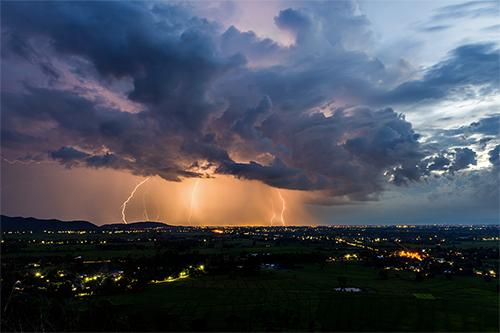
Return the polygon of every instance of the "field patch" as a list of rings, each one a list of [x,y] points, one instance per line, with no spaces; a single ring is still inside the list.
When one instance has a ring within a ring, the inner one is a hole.
[[[315,331],[388,332],[393,331],[432,332],[436,331],[463,332],[499,331],[497,305],[498,295],[487,290],[491,287],[479,277],[447,281],[442,277],[420,283],[403,279],[388,281],[377,280],[373,270],[367,267],[333,265],[323,270],[319,266],[311,265],[299,270],[274,270],[272,275],[265,268],[257,276],[225,276],[189,278],[169,283],[150,285],[144,293],[111,296],[117,301],[125,301],[135,304],[132,311],[145,313],[145,320],[153,319],[160,308],[169,316],[176,319],[176,328],[190,327],[195,319],[206,321],[208,331],[216,332],[243,331],[255,332],[276,331],[310,332]],[[336,276],[341,274],[364,285],[370,285],[377,289],[377,293],[364,292],[350,293],[335,292],[338,282]],[[478,294],[485,297],[466,298],[460,297],[463,292]],[[173,330],[175,327],[165,326],[164,330]],[[430,303],[424,300],[437,300]],[[436,296],[442,297],[438,302]]]

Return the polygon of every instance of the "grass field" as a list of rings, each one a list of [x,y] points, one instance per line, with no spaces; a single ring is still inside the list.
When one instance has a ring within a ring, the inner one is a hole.
[[[480,276],[464,277],[454,277],[450,282],[442,276],[416,283],[413,273],[401,271],[389,273],[390,280],[378,280],[378,271],[355,263],[346,264],[332,263],[322,268],[317,265],[309,265],[297,270],[272,270],[262,269],[260,274],[255,276],[241,276],[231,279],[227,276],[188,278],[173,282],[150,285],[143,293],[118,295],[110,297],[112,301],[132,304],[130,310],[147,321],[168,325],[175,321],[188,327],[197,319],[206,322],[206,331],[353,331],[357,332],[374,331],[396,331],[429,332],[433,331],[466,332],[499,332],[498,293],[496,288],[497,280],[487,283]],[[347,286],[363,288],[371,287],[377,292],[337,292],[332,289],[339,286],[336,278],[340,275],[347,277]],[[401,277],[395,278],[396,272]]]
[[[260,274],[252,276],[237,275],[223,275],[181,279],[173,282],[152,284],[143,292],[96,298],[110,300],[124,308],[127,318],[144,324],[139,330],[174,331],[295,331],[299,332],[322,331],[344,331],[363,332],[367,331],[424,332],[442,331],[453,332],[499,332],[499,295],[497,290],[498,280],[487,282],[480,276],[454,276],[450,282],[442,275],[419,282],[415,281],[415,273],[408,271],[388,271],[390,280],[379,280],[379,270],[366,267],[359,261],[342,262],[333,262],[322,265],[309,264],[299,269],[281,270],[260,269]],[[7,257],[77,256],[82,255],[87,260],[133,257],[137,258],[154,256],[158,250],[162,253],[169,248],[157,246],[152,242],[128,243],[121,249],[114,247],[98,249],[98,244],[47,244],[51,241],[73,239],[74,235],[56,234],[22,235],[45,241],[29,244],[18,253],[2,254],[2,258]],[[273,246],[273,241],[256,241],[255,247],[251,239],[230,239],[224,244],[220,241],[212,249],[203,245],[190,249],[202,254],[220,254],[237,256],[244,251],[255,253],[308,253],[317,251],[317,245],[299,245]],[[347,278],[347,287],[369,288],[374,291],[354,292],[337,292],[339,275]],[[464,242],[456,247],[482,247],[497,245],[492,242]],[[321,251],[325,256],[356,252],[339,245],[339,250]],[[90,234],[79,240],[94,239],[105,241],[110,236]],[[137,233],[133,238],[148,237],[147,233]],[[497,263],[496,259],[488,259],[483,262]],[[85,307],[86,302],[76,302]],[[125,239],[130,235],[118,235]],[[138,330],[131,326],[130,331]]]
[[[1,254],[5,258],[13,257],[34,256],[40,257],[51,256],[65,256],[68,254],[72,256],[77,256],[82,255],[86,260],[109,259],[116,257],[124,258],[130,256],[133,258],[138,258],[155,255],[156,253],[154,242],[143,242],[139,243],[142,248],[133,247],[134,243],[124,243],[122,245],[131,247],[118,250],[98,250],[96,244],[88,244],[84,243],[76,244],[49,244],[50,241],[57,242],[69,239],[70,235],[60,234],[51,234],[39,233],[29,238],[37,239],[38,243],[29,244],[17,253],[13,253]],[[276,246],[272,246],[273,242],[258,241],[254,247],[252,240],[239,240],[237,241],[227,242],[236,246],[225,249],[221,243],[211,249],[202,245],[193,248],[201,254],[220,254],[238,256],[244,251],[254,253],[308,253],[312,251],[316,251],[317,246],[298,245]],[[354,250],[341,250],[335,251],[331,250],[322,252],[327,255],[333,253],[340,255],[347,253],[354,253]],[[99,234],[91,234],[87,239],[105,239],[103,235]],[[46,242],[45,244],[39,243],[42,239]],[[160,252],[168,251],[164,247]],[[118,235],[123,238],[127,236],[122,235]],[[143,235],[146,239],[148,234]],[[140,238],[140,234],[136,237]]]
[[[96,244],[57,245],[33,244],[29,244],[27,248],[17,253],[3,254],[2,256],[6,258],[13,257],[34,256],[38,257],[55,256],[67,256],[65,255],[77,256],[82,255],[85,260],[109,259],[116,257],[120,257],[124,258],[130,255],[133,258],[139,258],[149,256],[153,256],[156,252],[153,243],[142,243],[140,244],[145,247],[138,249],[131,246],[129,249],[117,250],[98,250]]]

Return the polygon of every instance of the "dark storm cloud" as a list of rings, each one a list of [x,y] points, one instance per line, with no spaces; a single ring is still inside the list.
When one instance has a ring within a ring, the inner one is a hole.
[[[469,148],[456,148],[452,150],[446,150],[442,151],[436,156],[426,159],[424,164],[427,165],[427,171],[447,171],[450,175],[454,175],[455,172],[466,169],[472,165],[477,165],[477,153]]]
[[[489,152],[489,159],[490,163],[491,163],[497,167],[499,166],[499,159],[500,149],[500,145],[497,145],[494,149]]]
[[[499,192],[500,181],[499,172],[499,155],[500,145],[488,152],[489,161],[492,165],[491,167],[483,170],[476,170],[466,173],[461,176],[457,177],[460,183],[450,182],[433,191],[427,196],[430,201],[447,200],[455,200],[460,205],[467,206],[473,203],[482,209],[493,212],[494,214],[498,213],[500,203]],[[451,167],[456,169],[465,168],[469,165],[475,165],[476,161],[476,154],[469,149],[457,149],[455,154],[449,155],[456,159]]]
[[[21,148],[23,144],[32,144],[41,139],[37,138],[31,135],[24,134],[6,127],[2,127],[1,132],[1,138],[2,146],[8,148],[16,149]]]
[[[114,154],[104,154],[106,155],[98,156],[92,156],[85,159],[85,162],[88,167],[100,168],[104,167],[116,169],[122,169],[127,168],[126,164],[121,158]]]
[[[435,156],[419,143],[419,136],[405,117],[386,105],[393,103],[407,103],[449,95],[454,88],[469,85],[484,87],[483,94],[491,94],[498,79],[498,55],[493,44],[464,45],[454,50],[449,59],[429,68],[421,81],[410,81],[388,92],[380,82],[395,80],[399,74],[389,71],[381,61],[357,50],[368,47],[374,40],[369,21],[351,2],[311,3],[310,7],[283,9],[275,18],[276,27],[295,36],[295,42],[290,47],[283,47],[268,39],[260,39],[252,32],[241,32],[232,26],[224,32],[218,24],[195,16],[180,4],[163,4],[107,2],[7,2],[2,5],[2,58],[13,62],[14,56],[37,65],[40,75],[48,78],[49,86],[25,81],[21,91],[2,90],[2,146],[15,157],[35,156],[39,153],[70,167],[113,168],[147,176],[158,175],[173,182],[189,177],[200,177],[209,171],[244,179],[257,180],[274,187],[299,190],[323,190],[326,196],[342,198],[338,200],[319,200],[320,204],[377,200],[389,185],[402,186],[422,182],[435,171],[454,173],[476,164],[476,153],[468,148],[458,148]],[[131,83],[130,91],[122,91],[130,101],[140,106],[141,112],[125,112],[119,105],[106,103],[106,97],[92,98],[93,90],[81,83],[88,81],[109,93],[114,79]],[[379,109],[351,105],[333,106],[335,99],[358,102],[373,100],[384,106]],[[472,129],[492,136],[495,120],[484,118]],[[65,82],[58,68],[63,63],[81,82]],[[42,54],[56,53],[50,63]],[[397,71],[404,72],[409,67],[403,62]]]
[[[479,143],[480,147],[484,149],[485,148],[487,143],[494,139],[493,137],[485,137],[487,138],[483,138],[479,140]]]
[[[64,146],[59,149],[59,150],[51,152],[51,157],[55,159],[59,159],[65,161],[67,161],[77,159],[81,159],[85,158],[89,156],[89,154],[79,151],[72,147],[68,147]]]
[[[260,137],[262,133],[258,132],[255,127],[257,121],[259,117],[264,115],[270,111],[272,107],[272,103],[269,97],[266,94],[257,107],[253,108],[247,108],[244,113],[242,117],[236,119],[232,126],[231,125],[230,131],[239,135],[243,139],[251,141],[255,141]]]
[[[445,157],[441,154],[440,155],[436,157],[429,160],[429,164],[428,169],[431,171],[442,171],[447,169],[451,162],[451,160]]]
[[[470,165],[477,165],[476,157],[476,153],[470,149],[468,148],[459,148],[455,149],[455,162],[451,165],[450,170],[453,171],[458,171],[466,168]]]
[[[233,175],[237,177],[252,180],[259,180],[269,185],[284,188],[305,190],[307,189],[311,189],[312,184],[308,177],[303,173],[301,169],[295,168],[290,168],[285,165],[281,159],[277,159],[273,165],[269,166],[264,166],[252,161],[247,164],[230,162],[224,163],[217,169],[217,173]]]
[[[448,146],[458,146],[465,147],[477,144],[480,149],[485,149],[488,143],[494,141],[500,132],[500,116],[496,115],[493,115],[481,118],[467,125],[451,129],[442,129],[434,130],[432,136],[430,136],[429,141],[434,141],[439,142],[443,145]]]
[[[115,154],[96,155],[92,156],[89,154],[78,150],[72,147],[63,146],[59,150],[50,152],[50,156],[51,158],[68,167],[81,166],[83,165],[90,168],[110,168],[118,170],[123,169],[133,169],[133,167],[129,166],[127,161],[125,161]],[[143,175],[148,175],[148,173],[142,170]]]
[[[320,22],[313,12],[308,8],[300,8],[294,11],[291,7],[287,9],[280,11],[279,15],[274,18],[276,26],[282,30],[287,30],[295,34],[296,39],[296,43],[300,45],[305,43],[316,35],[320,33],[321,29]]]
[[[242,55],[236,55],[225,58],[216,55],[217,46],[213,37],[217,26],[204,19],[193,17],[183,7],[157,4],[150,10],[142,2],[132,3],[92,2],[61,2],[56,4],[47,2],[5,4],[3,11],[10,14],[1,16],[7,31],[16,36],[22,36],[26,39],[35,36],[48,37],[53,48],[63,55],[76,55],[89,59],[102,77],[113,76],[117,78],[133,77],[134,89],[128,94],[131,100],[154,106],[151,110],[159,117],[173,118],[184,127],[194,130],[200,130],[213,108],[205,94],[211,83],[217,78],[247,61]]]
[[[495,115],[497,116],[493,116],[485,118],[481,118],[479,121],[471,123],[469,126],[464,126],[459,128],[455,130],[450,130],[446,132],[451,135],[471,135],[475,133],[478,133],[486,135],[495,135],[499,133],[500,127],[500,115]]]
[[[340,46],[348,50],[362,50],[369,49],[375,45],[377,38],[373,30],[373,25],[366,15],[360,13],[358,5],[355,1],[319,1],[315,2],[306,2],[305,7],[311,8],[315,14],[315,16],[320,18],[324,37],[331,46]]]
[[[499,69],[499,63],[500,59],[497,45],[492,43],[487,43],[483,44],[471,44],[459,46],[451,52],[449,59],[441,62],[429,68],[426,72],[422,80],[409,81],[400,85],[392,91],[373,97],[373,101],[379,103],[392,103],[397,104],[401,103],[418,102],[429,99],[440,99],[446,97],[455,97],[461,99],[471,99],[480,98],[486,96],[492,96],[498,93]],[[468,88],[472,86],[482,87],[479,91],[475,92]]]
[[[196,141],[189,141],[184,144],[181,148],[182,152],[186,153],[190,155],[195,159],[200,158],[204,159],[210,162],[223,161],[231,161],[227,152],[216,146],[211,144],[206,144]]]
[[[49,131],[44,135],[45,150],[51,152],[49,156],[71,166],[105,167],[119,169],[128,169],[138,173],[149,175],[156,169],[161,170],[161,175],[171,180],[178,180],[177,174],[186,174],[175,155],[179,148],[174,148],[173,142],[177,141],[184,142],[183,138],[178,138],[174,133],[154,132],[156,127],[143,113],[133,114],[106,107],[100,107],[96,101],[91,101],[71,91],[29,87],[25,86],[30,94],[2,92],[2,119],[5,123],[14,124],[20,121],[26,123],[30,121],[47,122],[56,125],[55,130]],[[19,152],[39,149],[40,142],[26,135],[17,134],[10,130],[2,130],[2,135],[6,136],[6,141],[2,141],[2,147],[11,148],[13,144],[10,138],[17,137],[17,145],[23,145]],[[61,148],[60,141],[64,142],[69,146]],[[84,152],[68,145],[80,147]],[[103,148],[114,153],[103,152]],[[81,152],[80,156],[74,152]]]
[[[283,161],[287,164],[304,170],[310,179],[317,179],[299,183],[309,189],[326,188],[343,195],[365,194],[382,191],[396,167],[399,173],[405,173],[405,177],[399,177],[394,181],[398,185],[408,182],[421,180],[419,171],[413,174],[409,170],[409,166],[417,164],[423,156],[418,141],[418,135],[414,133],[410,123],[391,109],[376,111],[365,109],[350,109],[348,110],[339,110],[329,117],[319,113],[297,117],[277,116],[269,117],[262,125],[263,136],[292,150],[292,156],[283,155]],[[316,175],[323,175],[327,181],[324,181]],[[345,136],[353,137],[344,143]],[[380,174],[388,172],[387,179]],[[340,180],[343,187],[336,186]]]
[[[258,60],[271,56],[280,51],[281,47],[275,42],[268,38],[262,39],[258,38],[256,34],[252,31],[244,32],[239,31],[236,27],[230,26],[221,36],[221,43],[220,45],[222,53],[226,55],[230,55],[239,53],[244,54],[246,58]]]

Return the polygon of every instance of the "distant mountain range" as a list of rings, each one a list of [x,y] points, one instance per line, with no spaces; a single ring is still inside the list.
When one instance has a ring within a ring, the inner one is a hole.
[[[9,217],[1,214],[1,222],[0,227],[1,231],[40,231],[44,230],[51,231],[64,231],[103,230],[107,229],[120,230],[126,230],[152,228],[177,228],[177,226],[173,226],[158,222],[139,222],[124,224],[126,223],[121,223],[107,224],[102,226],[98,226],[88,221],[62,221],[54,219],[47,220],[39,219],[31,217],[27,218],[19,217]]]

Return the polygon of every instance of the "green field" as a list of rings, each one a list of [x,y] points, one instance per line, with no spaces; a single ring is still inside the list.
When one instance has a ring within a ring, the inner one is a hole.
[[[8,258],[10,257],[15,258],[30,256],[38,257],[57,256],[67,256],[65,255],[77,256],[82,255],[85,260],[89,260],[108,259],[116,257],[120,257],[124,258],[130,256],[133,258],[138,258],[152,256],[156,253],[153,243],[140,243],[145,247],[142,249],[138,249],[131,246],[129,249],[115,250],[98,250],[95,244],[60,245],[30,244],[24,249],[18,253],[4,254],[3,257]]]
[[[355,263],[343,264],[331,263],[323,269],[317,265],[309,265],[297,270],[272,270],[262,269],[260,274],[255,276],[236,275],[235,279],[227,276],[188,278],[173,282],[150,285],[146,291],[135,294],[125,294],[108,297],[114,303],[127,303],[129,311],[151,325],[151,329],[177,330],[196,329],[195,324],[202,322],[202,328],[207,331],[374,331],[407,331],[426,332],[437,331],[460,332],[499,331],[498,294],[495,281],[487,283],[480,276],[464,277],[455,277],[449,282],[443,275],[416,283],[413,272],[389,271],[389,280],[378,280],[378,271]],[[340,286],[336,280],[339,274],[348,278],[347,286],[374,289],[374,292],[339,292],[332,289]]]
[[[15,237],[21,239],[32,239],[38,241],[35,243],[27,244],[27,247],[21,249],[15,253],[1,254],[5,258],[36,257],[59,256],[64,256],[68,255],[75,256],[83,256],[85,260],[98,260],[99,258],[106,260],[116,257],[124,258],[128,256],[135,258],[154,256],[157,252],[154,241],[137,243],[143,248],[138,248],[134,247],[135,242],[127,243],[117,243],[123,245],[124,249],[116,250],[97,250],[97,244],[85,243],[85,240],[108,240],[107,244],[110,245],[109,236],[105,234],[92,234],[82,237],[81,243],[75,244],[57,244],[57,242],[67,241],[69,239],[75,239],[74,235],[51,233],[35,233],[32,235],[21,235]],[[213,247],[205,247],[203,242],[197,244],[192,249],[197,251],[201,254],[220,254],[236,256],[240,255],[244,251],[254,253],[308,253],[312,251],[316,251],[317,246],[313,245],[299,245],[273,246],[274,241],[258,241],[253,246],[253,241],[249,239],[233,241],[225,242],[233,246],[225,248],[222,242]],[[354,250],[340,250],[338,251],[324,251],[325,254],[335,253],[337,254],[354,253]],[[133,235],[134,238],[142,238],[147,239],[152,237],[150,233],[138,233]],[[126,234],[118,234],[116,238],[125,239],[132,237]],[[163,248],[160,250],[160,254],[168,249]],[[40,240],[45,240],[43,245]]]
[[[66,300],[68,311],[65,318],[76,318],[71,327],[85,331],[105,328],[110,331],[252,331],[256,332],[271,331],[341,331],[362,332],[366,331],[421,332],[445,331],[450,332],[499,332],[499,308],[498,279],[488,282],[481,276],[453,276],[451,282],[442,274],[417,283],[413,271],[388,270],[389,280],[378,279],[380,270],[364,266],[364,262],[353,261],[324,263],[319,264],[298,264],[296,269],[273,269],[261,268],[258,275],[243,275],[243,271],[231,268],[231,274],[185,278],[171,282],[150,284],[144,291],[103,296],[78,297]],[[194,242],[186,239],[154,243],[154,234],[137,232],[132,234],[92,234],[83,235],[46,233],[9,235],[3,239],[25,239],[33,241],[1,256],[6,259],[23,262],[34,261],[51,256],[81,256],[87,261],[129,257],[147,261],[152,258],[161,259],[164,253],[170,256],[170,252],[185,255],[216,255],[204,257],[208,262],[217,258],[230,262],[245,252],[256,253],[289,253],[293,263],[294,254],[321,254],[325,258],[359,251],[331,242],[321,244],[293,242],[286,244],[260,238],[211,238],[207,235],[207,243],[203,241],[205,235],[197,235]],[[463,242],[454,246],[465,248],[499,246],[493,242]],[[334,291],[340,286],[338,276],[347,278],[347,286],[366,290],[359,292]],[[55,265],[44,266],[47,260],[41,260],[41,274],[47,274]],[[73,269],[72,263],[59,263],[58,270]],[[86,322],[92,323],[101,320],[109,325],[85,326]],[[499,260],[491,257],[482,261],[495,266]],[[244,255],[236,261],[238,266],[246,263]],[[319,250],[324,247],[333,248],[339,249]],[[20,302],[24,296],[15,295]],[[85,267],[91,271],[92,263]]]

